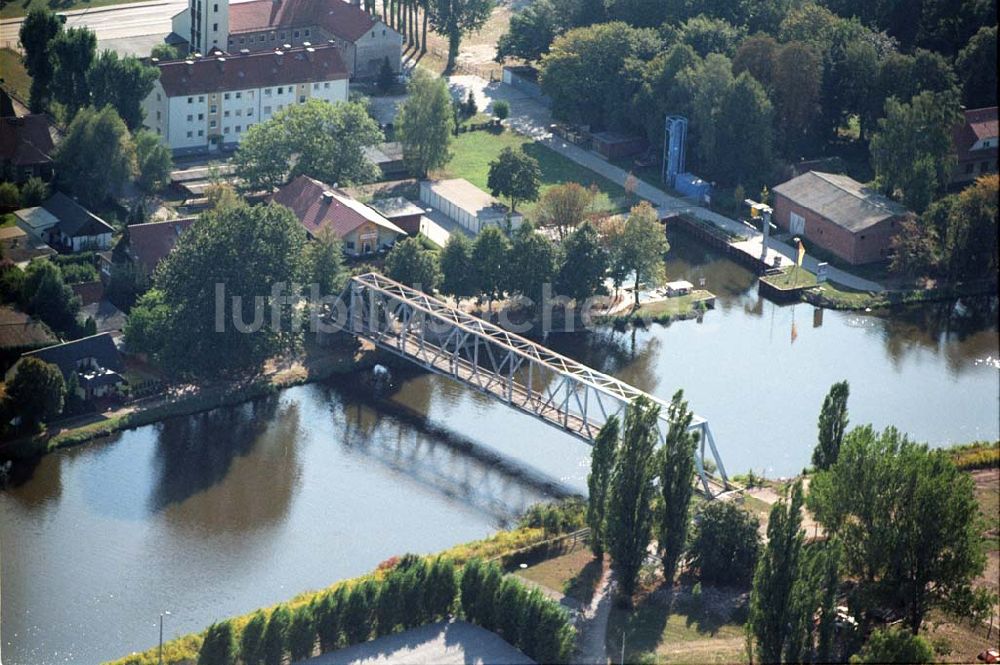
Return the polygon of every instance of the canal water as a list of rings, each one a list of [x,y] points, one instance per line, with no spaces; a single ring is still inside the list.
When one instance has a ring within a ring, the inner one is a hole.
[[[290,389],[270,399],[128,431],[97,443],[48,455],[31,468],[20,467],[14,486],[0,494],[0,581],[2,658],[5,664],[94,663],[155,645],[160,610],[170,610],[164,627],[167,637],[370,570],[380,561],[405,551],[431,552],[488,534],[510,523],[529,504],[584,490],[590,450],[576,440],[440,377],[398,373],[391,394],[377,403],[357,376]],[[753,470],[775,476],[795,474],[809,461],[822,397],[833,381],[849,379],[851,423],[891,424],[932,445],[997,437],[1000,381],[996,299],[933,305],[885,316],[816,310],[803,304],[781,307],[759,300],[752,274],[681,236],[671,236],[670,278],[686,278],[719,294],[718,305],[701,320],[620,332],[604,329],[586,334],[551,336],[550,346],[666,399],[682,387],[696,412],[709,419],[729,473]]]

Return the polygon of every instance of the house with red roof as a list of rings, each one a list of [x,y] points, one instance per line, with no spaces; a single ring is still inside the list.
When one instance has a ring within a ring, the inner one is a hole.
[[[143,104],[146,127],[157,134],[177,155],[234,148],[253,125],[266,121],[285,107],[316,99],[333,103],[347,101],[349,76],[338,46],[328,43],[262,52],[244,51],[235,55],[216,54],[209,57],[193,55],[185,60],[154,62],[161,74]]]
[[[375,77],[386,59],[394,71],[399,72],[402,53],[402,36],[376,16],[365,11],[357,1],[333,0],[254,0],[232,3],[227,0],[189,0],[189,6],[173,18],[173,31],[189,41],[191,52],[208,55],[214,52],[266,51],[329,42],[339,47],[351,78]]]
[[[141,275],[148,277],[158,265],[173,249],[180,236],[196,221],[196,217],[190,217],[171,220],[129,225],[126,231],[126,254]]]
[[[290,208],[305,229],[310,238],[314,238],[327,229],[335,234],[341,239],[345,253],[352,256],[359,256],[375,253],[389,248],[400,238],[406,235],[405,231],[374,209],[354,199],[342,191],[307,176],[301,175],[277,190],[270,200]]]
[[[962,184],[972,182],[981,175],[998,172],[998,108],[995,106],[964,111],[962,121],[953,131],[953,144],[957,162],[952,175],[951,184]]]

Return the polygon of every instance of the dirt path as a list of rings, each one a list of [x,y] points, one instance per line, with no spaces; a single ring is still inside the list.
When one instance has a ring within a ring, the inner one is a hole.
[[[591,601],[590,605],[584,608],[578,628],[581,634],[579,648],[575,662],[589,665],[594,664],[605,665],[608,661],[606,645],[608,622],[612,606],[612,600],[613,578],[610,566],[605,565],[604,573],[602,577],[597,591]]]

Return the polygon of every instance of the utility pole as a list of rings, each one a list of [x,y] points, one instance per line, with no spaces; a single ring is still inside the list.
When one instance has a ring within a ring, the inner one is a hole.
[[[160,612],[159,619],[159,637],[158,660],[159,665],[163,665],[163,622],[164,616],[169,616],[172,614],[168,611]]]

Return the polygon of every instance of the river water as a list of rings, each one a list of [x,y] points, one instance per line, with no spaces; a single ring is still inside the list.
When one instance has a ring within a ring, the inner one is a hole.
[[[0,495],[0,581],[2,658],[5,664],[94,663],[156,644],[159,611],[172,611],[164,624],[167,637],[199,629],[218,618],[251,610],[368,570],[395,553],[433,551],[484,536],[508,524],[530,503],[584,490],[589,448],[564,434],[439,377],[397,372],[393,394],[376,403],[357,377],[290,389],[273,398],[125,432],[97,443],[48,455],[31,468],[20,467],[15,485]],[[720,295],[717,308],[698,320],[640,330],[552,336],[550,346],[666,399],[681,387],[695,410],[709,420],[729,473],[753,470],[775,476],[795,474],[809,461],[822,397],[833,381],[849,379],[851,423],[891,424],[932,445],[997,437],[1000,382],[996,300],[929,306],[885,316],[816,310],[803,304],[781,307],[758,299],[752,274],[680,236],[673,237],[668,274],[700,283]]]

